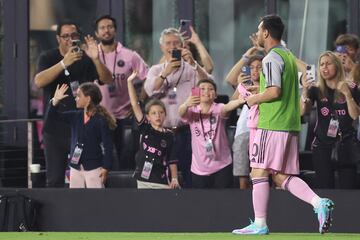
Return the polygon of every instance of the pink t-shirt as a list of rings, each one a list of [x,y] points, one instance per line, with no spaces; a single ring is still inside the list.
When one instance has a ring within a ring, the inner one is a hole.
[[[221,117],[221,110],[224,106],[224,104],[213,103],[207,115],[200,114],[201,109],[199,105],[197,106],[188,108],[187,114],[181,119],[186,122],[189,123],[192,137],[192,157],[191,172],[192,172],[198,175],[210,175],[222,169],[232,163],[231,152],[229,146],[225,125],[226,119]],[[209,137],[213,144],[215,152],[214,158],[212,159],[207,156],[205,148]]]
[[[127,114],[131,109],[130,100],[128,92],[127,81],[128,76],[134,71],[132,70],[138,70],[138,79],[144,81],[148,71],[148,66],[140,56],[136,52],[126,48],[119,42],[117,44],[116,51],[108,53],[104,53],[101,49],[99,44],[99,59],[105,64],[112,74],[115,74],[115,79],[114,83],[110,84],[99,85],[103,98],[101,104],[109,111],[114,114],[116,119],[122,119],[126,118]]]
[[[248,114],[247,125],[248,128],[257,128],[259,115],[259,109],[258,105],[253,105],[249,110]],[[251,92],[247,91],[244,85],[242,84],[238,84],[237,90],[242,97],[245,98],[252,94]]]

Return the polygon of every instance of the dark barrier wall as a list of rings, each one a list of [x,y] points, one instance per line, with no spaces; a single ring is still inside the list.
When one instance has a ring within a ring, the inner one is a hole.
[[[235,189],[223,190],[152,190],[118,189],[87,190],[83,189],[74,190],[64,189],[0,189],[0,195],[16,191],[27,196],[31,197],[41,203],[42,207],[39,214],[39,231],[114,231],[139,232],[149,231],[160,232],[229,232],[234,229],[248,224],[249,218],[253,218],[250,190],[243,191]],[[272,190],[269,205],[269,212],[268,223],[271,232],[318,232],[318,222],[311,206],[297,199],[287,192],[280,190]],[[329,197],[334,200],[336,207],[334,213],[334,219],[332,232],[360,232],[360,224],[358,217],[360,210],[360,191],[332,190],[334,191],[317,191],[322,196]]]

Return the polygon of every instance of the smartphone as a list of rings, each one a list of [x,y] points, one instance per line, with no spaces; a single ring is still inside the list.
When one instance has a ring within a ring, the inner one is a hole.
[[[177,60],[175,61],[180,61],[181,59],[181,50],[177,49],[173,49],[172,52],[172,58],[174,58]]]
[[[341,45],[339,45],[337,46],[335,51],[339,53],[346,54],[347,54],[347,50],[345,46]]]
[[[241,70],[242,73],[249,76],[251,75],[251,71],[249,66],[243,66]]]
[[[187,40],[187,38],[191,38],[192,34],[190,28],[191,24],[191,20],[183,19],[181,19],[180,22],[180,33],[183,34],[183,38],[184,36]]]
[[[74,47],[73,52],[80,52],[81,50],[81,44],[80,40],[72,40],[72,46]]]
[[[307,80],[314,83],[315,81],[316,83],[316,72],[315,65],[307,65],[306,68],[306,74]]]
[[[190,95],[195,96],[200,96],[200,88],[198,87],[193,87],[191,91],[192,94]]]

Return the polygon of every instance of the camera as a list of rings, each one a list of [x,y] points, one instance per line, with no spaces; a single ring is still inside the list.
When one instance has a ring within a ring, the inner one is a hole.
[[[80,52],[81,50],[81,44],[80,40],[72,40],[72,46],[74,47],[72,51],[75,52]]]

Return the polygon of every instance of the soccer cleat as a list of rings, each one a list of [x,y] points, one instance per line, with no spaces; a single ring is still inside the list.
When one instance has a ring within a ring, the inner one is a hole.
[[[257,226],[256,226],[254,222],[250,220],[250,225],[244,228],[240,229],[236,229],[232,231],[233,234],[242,235],[264,235],[269,233],[269,230],[267,226],[261,228]]]
[[[329,229],[332,224],[332,212],[334,208],[334,203],[332,200],[325,198],[321,198],[320,201],[319,206],[318,208],[314,208],[315,213],[317,213],[318,220],[319,222],[319,232],[322,234],[326,232],[328,232]]]

